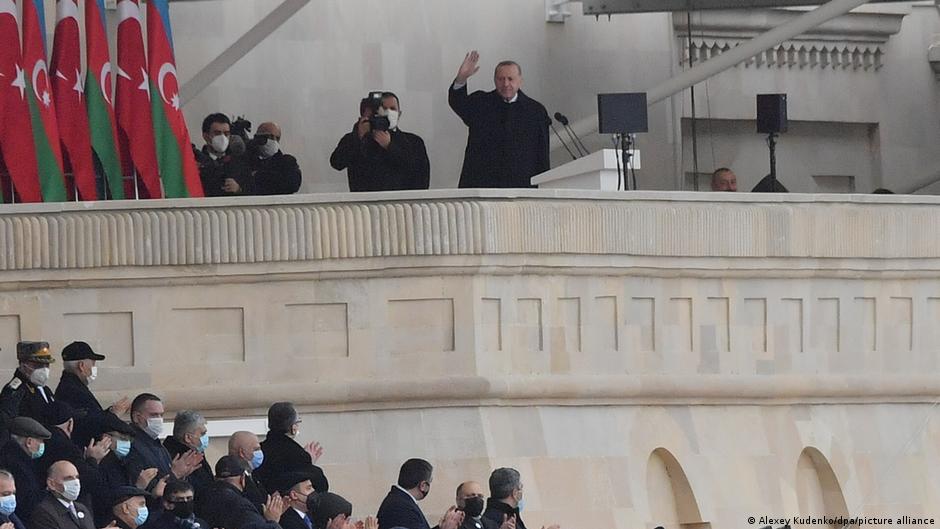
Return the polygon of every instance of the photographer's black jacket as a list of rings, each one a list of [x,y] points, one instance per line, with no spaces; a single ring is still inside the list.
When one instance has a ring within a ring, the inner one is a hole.
[[[465,85],[457,90],[452,87],[448,90],[448,104],[469,128],[468,140],[459,184],[459,188],[530,188],[530,178],[549,169],[549,133],[550,119],[543,105],[519,91],[516,102],[506,103],[495,90],[488,92],[478,91],[469,95]]]
[[[213,159],[209,152],[209,146],[205,145],[201,151],[194,148],[194,152],[198,166],[204,193],[206,197],[231,196],[244,193],[226,193],[221,189],[226,178],[232,178],[244,189],[249,176],[247,162],[244,156],[227,154],[222,157]]]
[[[295,157],[279,151],[271,157],[264,159],[249,154],[249,177],[243,186],[242,195],[275,195],[296,193],[300,188],[302,181],[302,174],[297,161]]]
[[[370,133],[360,139],[354,129],[343,137],[330,157],[331,166],[337,170],[348,169],[348,178],[350,191],[387,191],[417,189],[429,189],[430,165],[424,142],[419,136],[396,129],[390,132],[391,142],[386,150],[373,140]]]

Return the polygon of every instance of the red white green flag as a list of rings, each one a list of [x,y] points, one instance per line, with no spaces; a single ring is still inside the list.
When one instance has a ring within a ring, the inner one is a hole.
[[[0,154],[21,201],[26,202],[42,202],[42,195],[38,178],[37,167],[29,104],[27,97],[26,75],[21,50],[17,17],[17,8],[13,0],[0,0]]]
[[[36,153],[40,185],[44,202],[67,200],[63,176],[61,148],[55,109],[46,59],[45,34],[43,0],[23,0],[23,50],[26,91],[31,114],[32,132]]]
[[[125,199],[121,161],[118,153],[117,131],[113,104],[112,73],[106,30],[104,4],[103,0],[85,0],[85,20],[87,68],[86,72],[85,91],[88,121],[90,126],[91,145],[103,168],[111,199]]]
[[[119,21],[117,39],[118,68],[116,87],[116,113],[120,146],[121,152],[127,154],[142,183],[142,195],[152,198],[159,198],[163,196],[155,150],[154,131],[151,113],[151,86],[143,43],[141,12],[138,0],[119,0],[117,7]]]
[[[189,134],[181,108],[178,78],[175,63],[167,0],[149,0],[147,8],[148,63],[152,98],[152,113],[158,163],[166,197],[170,198],[187,197],[202,197],[203,193],[197,165],[192,150]]]
[[[87,111],[85,105],[85,87],[81,71],[81,47],[78,18],[79,10],[76,0],[57,0],[57,19],[50,70],[52,74],[52,92],[63,152],[66,172],[70,169],[81,200],[98,200]]]

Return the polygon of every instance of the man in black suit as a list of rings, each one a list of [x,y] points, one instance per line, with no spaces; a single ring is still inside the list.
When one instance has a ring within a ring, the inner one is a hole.
[[[14,529],[25,529],[25,525],[14,513],[16,506],[16,488],[15,479],[11,473],[5,470],[0,469],[0,526],[7,523],[13,524]]]
[[[244,496],[246,473],[244,466],[236,457],[226,455],[219,459],[215,467],[216,481],[201,494],[197,506],[197,513],[208,522],[209,527],[224,529],[244,529],[248,527],[271,529],[280,529],[278,522],[287,507],[279,494],[270,496],[262,512]]]
[[[192,410],[181,410],[176,414],[174,421],[173,434],[164,440],[163,445],[171,459],[182,458],[188,453],[193,452],[204,455],[209,443],[206,419],[199,413]],[[199,465],[185,479],[193,485],[195,491],[199,493],[213,482],[214,478],[211,468],[203,456]]]
[[[313,486],[317,492],[325,492],[329,490],[328,481],[321,468],[314,464],[323,452],[319,444],[314,441],[302,447],[295,439],[299,431],[301,420],[291,402],[277,402],[270,407],[268,413],[268,430],[265,441],[259,443],[263,453],[263,462],[253,475],[266,489],[269,494],[276,491],[272,483],[277,476],[290,472],[310,472]]]
[[[433,468],[429,462],[422,459],[414,458],[406,461],[401,467],[397,483],[392,486],[390,491],[383,501],[377,513],[379,528],[389,528],[402,527],[408,529],[431,529],[418,503],[429,495],[431,485]],[[451,507],[440,525],[440,529],[457,529],[463,521],[463,513]]]
[[[77,468],[72,463],[63,460],[55,463],[48,469],[47,488],[48,492],[41,502],[35,507],[30,520],[30,529],[95,529],[92,513],[86,506],[77,501],[81,490],[81,483]]]
[[[492,526],[499,526],[514,521],[513,529],[525,529],[525,525],[520,515],[523,502],[523,487],[520,474],[516,469],[505,467],[493,470],[489,479],[490,497],[487,501],[486,509],[482,516],[485,522]],[[559,525],[542,526],[542,529],[559,529]]]
[[[85,446],[91,437],[90,431],[93,427],[91,423],[102,413],[110,412],[120,417],[126,415],[130,407],[130,400],[125,396],[104,411],[98,400],[89,388],[90,384],[98,377],[98,362],[105,360],[105,356],[96,353],[86,342],[77,341],[69,344],[62,350],[63,372],[54,395],[56,400],[67,403],[79,412],[79,417],[75,422],[72,438],[78,444]]]
[[[468,95],[467,80],[478,71],[479,54],[472,50],[465,58],[448,93],[448,104],[469,128],[468,140],[459,184],[460,188],[530,188],[530,178],[549,169],[549,132],[550,120],[544,106],[521,91],[522,73],[520,65],[513,61],[502,61],[497,65],[494,75],[495,89],[489,92],[478,91]]]
[[[290,472],[277,477],[274,484],[277,491],[283,497],[287,507],[279,522],[283,529],[313,529],[313,524],[308,512],[307,501],[308,497],[314,493],[314,488],[310,480],[310,475],[303,472]]]
[[[173,480],[166,485],[162,499],[163,510],[150,517],[144,529],[210,529],[207,523],[194,515],[194,492],[191,484],[183,480]]]
[[[9,427],[11,438],[0,449],[0,467],[9,471],[14,476],[18,492],[17,504],[15,513],[22,520],[28,520],[42,496],[43,482],[42,478],[37,471],[36,461],[45,451],[44,441],[51,437],[51,433],[38,422],[28,417],[16,417],[11,422]]]

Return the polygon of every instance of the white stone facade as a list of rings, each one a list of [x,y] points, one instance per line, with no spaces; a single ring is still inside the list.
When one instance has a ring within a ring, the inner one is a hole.
[[[272,401],[291,399],[305,412],[301,440],[318,439],[328,448],[322,462],[335,490],[349,497],[361,515],[374,510],[405,457],[427,457],[438,468],[426,512],[443,513],[461,479],[485,480],[492,467],[509,464],[523,471],[529,525],[556,520],[568,527],[747,527],[747,516],[841,515],[940,516],[940,419],[937,351],[940,347],[940,201],[926,197],[553,192],[434,191],[376,194],[8,206],[0,215],[0,339],[6,352],[19,339],[48,339],[56,351],[73,339],[85,339],[106,356],[96,388],[106,399],[150,388],[165,397],[170,409],[196,408],[215,418],[258,418]],[[12,352],[0,365],[13,368]]]

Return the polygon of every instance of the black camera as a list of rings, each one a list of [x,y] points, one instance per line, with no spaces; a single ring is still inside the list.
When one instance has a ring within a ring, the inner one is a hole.
[[[250,134],[253,124],[242,116],[238,116],[231,124],[230,129],[231,135],[238,136],[242,138],[247,143],[250,139]]]
[[[379,115],[379,111],[382,107],[383,92],[379,91],[374,91],[369,93],[367,97],[362,100],[361,104],[361,108],[366,108],[371,109],[371,115],[368,121],[372,131],[388,131],[390,127],[390,122],[387,116]]]

